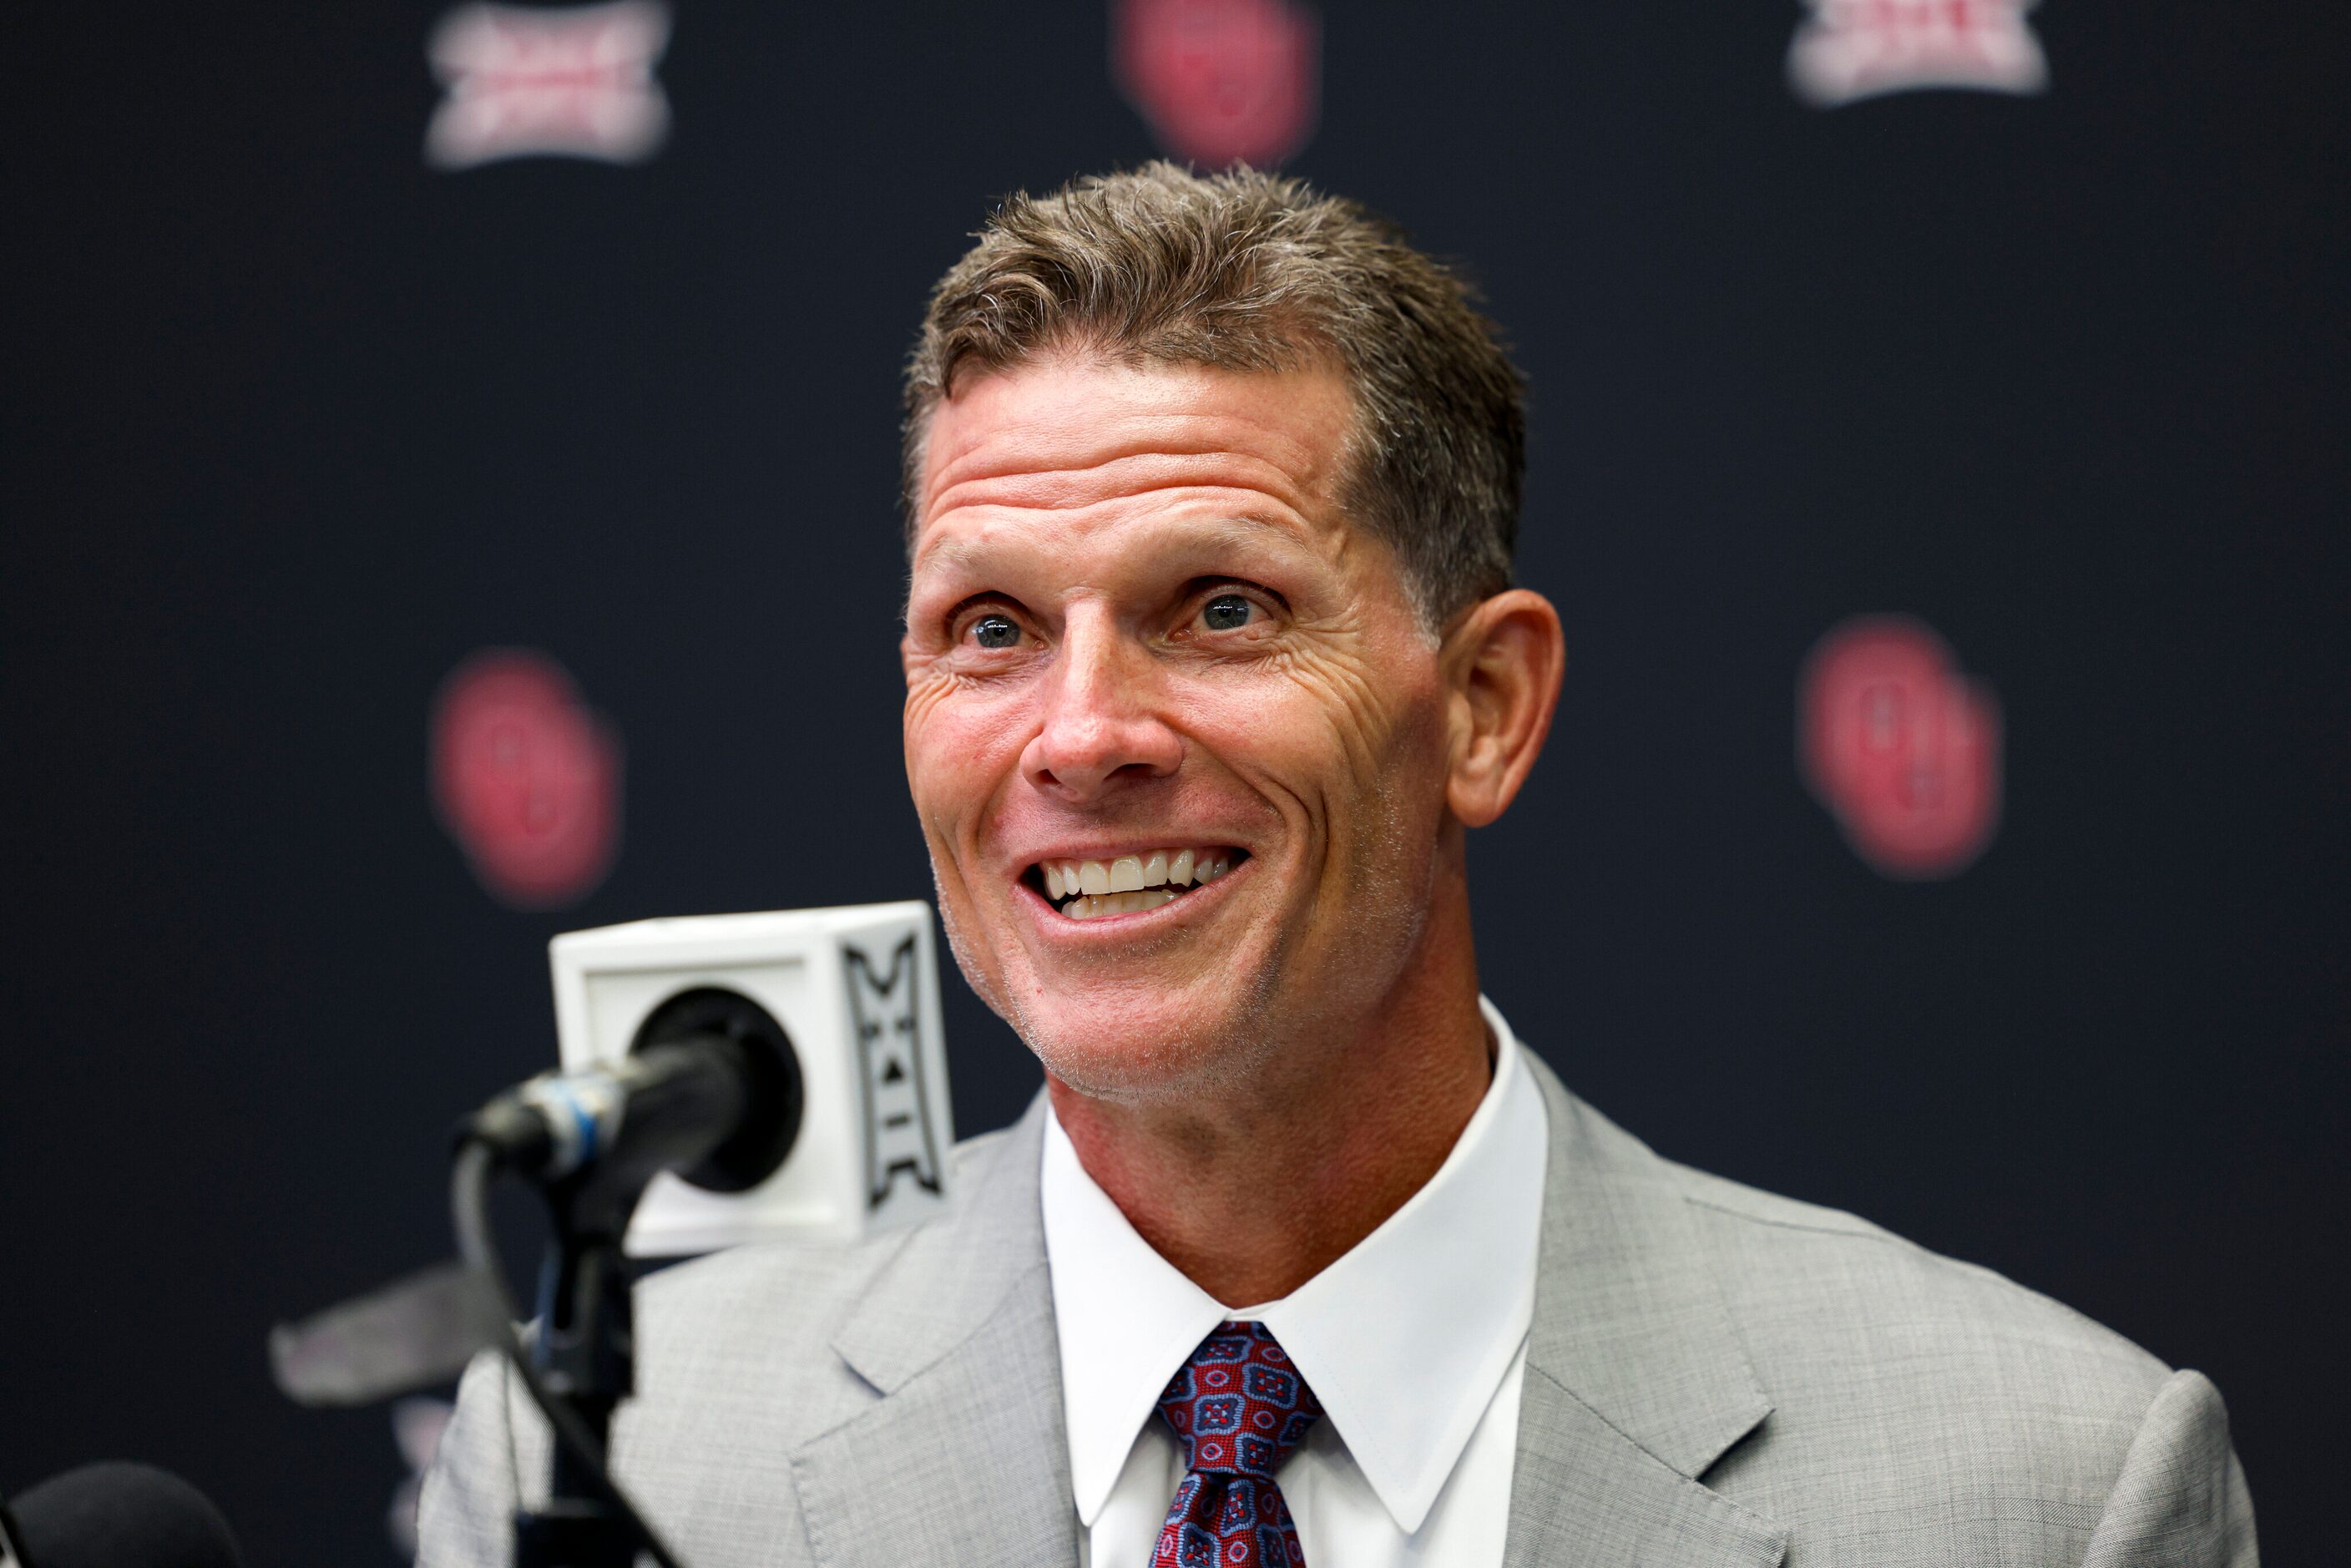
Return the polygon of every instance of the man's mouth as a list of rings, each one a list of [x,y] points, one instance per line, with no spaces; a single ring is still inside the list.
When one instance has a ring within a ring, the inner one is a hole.
[[[1228,846],[1151,851],[1101,860],[1045,860],[1030,867],[1024,879],[1065,917],[1081,920],[1144,912],[1160,907],[1223,875],[1248,858],[1247,851]]]

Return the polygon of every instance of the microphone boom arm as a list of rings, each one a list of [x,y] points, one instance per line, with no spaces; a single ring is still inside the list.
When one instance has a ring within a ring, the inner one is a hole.
[[[523,1177],[538,1189],[549,1210],[554,1238],[541,1278],[536,1335],[526,1348],[508,1327],[500,1346],[556,1435],[548,1504],[516,1515],[515,1568],[631,1568],[641,1545],[664,1568],[681,1566],[610,1474],[606,1455],[614,1412],[633,1391],[634,1324],[624,1235],[646,1186],[665,1170],[713,1191],[743,1191],[760,1183],[783,1164],[798,1136],[804,1102],[801,1074],[790,1040],[770,1013],[739,992],[704,985],[674,995],[643,1020],[626,1057],[573,1072],[543,1074],[495,1099],[460,1125],[452,1198],[462,1258],[495,1289],[516,1318],[487,1215],[487,1186],[500,1170]]]
[[[453,1169],[452,1207],[462,1257],[506,1301],[508,1322],[498,1347],[551,1428],[555,1440],[548,1501],[539,1509],[517,1509],[514,1568],[631,1568],[641,1548],[663,1568],[684,1568],[675,1554],[608,1471],[611,1418],[633,1383],[633,1327],[628,1274],[621,1243],[632,1198],[615,1216],[610,1191],[590,1191],[594,1176],[546,1190],[555,1218],[555,1240],[544,1271],[538,1329],[528,1347],[511,1324],[517,1316],[489,1221],[487,1194],[496,1158],[482,1142],[463,1144]],[[590,1197],[585,1213],[574,1215],[571,1198]],[[601,1223],[580,1227],[576,1221],[591,1216]]]

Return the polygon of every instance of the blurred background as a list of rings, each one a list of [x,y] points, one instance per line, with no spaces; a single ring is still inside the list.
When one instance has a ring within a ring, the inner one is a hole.
[[[554,1059],[545,945],[556,931],[645,916],[926,895],[897,748],[896,376],[926,291],[997,194],[1155,155],[1277,162],[1384,210],[1479,277],[1535,387],[1520,576],[1563,608],[1572,669],[1551,750],[1513,815],[1473,841],[1485,988],[1571,1084],[1669,1156],[1868,1218],[2057,1297],[2222,1386],[2273,1561],[2318,1560],[2345,1395],[2351,610],[2345,8],[2334,5],[1787,0],[1569,6],[1212,0],[792,6],[693,1],[512,15],[420,5],[40,5],[8,29],[0,495],[5,963],[0,963],[0,1493],[102,1455],[173,1467],[220,1500],[256,1563],[398,1563],[394,1498],[431,1438],[433,1407],[305,1413],[269,1386],[267,1327],[445,1254],[444,1137],[456,1112]],[[967,1134],[1012,1119],[1040,1082],[1024,1049],[949,977],[954,1109]]]

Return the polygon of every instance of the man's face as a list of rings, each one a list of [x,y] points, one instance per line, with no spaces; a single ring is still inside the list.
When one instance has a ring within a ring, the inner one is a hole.
[[[974,380],[935,413],[928,435],[904,642],[906,762],[951,940],[965,972],[1060,1079],[1086,1093],[1150,1103],[1239,1079],[1291,1041],[1364,1016],[1392,992],[1418,943],[1445,820],[1447,702],[1437,655],[1388,549],[1342,516],[1338,500],[1352,408],[1345,382],[1332,370],[1252,375],[1192,367],[1133,369],[1059,358]]]

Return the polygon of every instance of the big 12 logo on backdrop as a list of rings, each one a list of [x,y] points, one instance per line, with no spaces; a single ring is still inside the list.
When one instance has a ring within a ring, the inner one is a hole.
[[[511,907],[539,910],[574,903],[602,882],[618,850],[622,751],[610,726],[583,704],[568,672],[548,656],[531,650],[496,649],[473,655],[450,674],[435,699],[431,728],[431,779],[437,812],[486,892]]]
[[[1799,688],[1799,766],[1812,791],[1837,820],[1855,852],[1886,876],[1908,880],[1941,878],[1961,872],[1988,847],[1998,823],[2002,792],[2001,715],[1989,686],[1960,673],[1947,643],[1924,623],[1907,616],[1860,616],[1834,627],[1806,659]]]
[[[434,166],[458,171],[505,158],[555,155],[632,164],[657,152],[669,128],[668,99],[653,74],[669,38],[670,13],[661,0],[606,0],[601,4],[565,7],[469,3],[451,10],[434,29],[427,56],[446,93],[428,125],[424,155]]]
[[[1211,169],[1240,162],[1262,168],[1277,165],[1302,148],[1313,128],[1319,93],[1319,26],[1314,13],[1291,0],[1113,0],[1112,67],[1118,83],[1167,149],[1178,157]]]
[[[2034,0],[1807,0],[1811,13],[1793,38],[1787,61],[1791,82],[1800,98],[1824,109],[1885,94],[1933,88],[1962,89],[2026,95],[2044,90],[2049,74],[2044,52],[2025,17]]]

